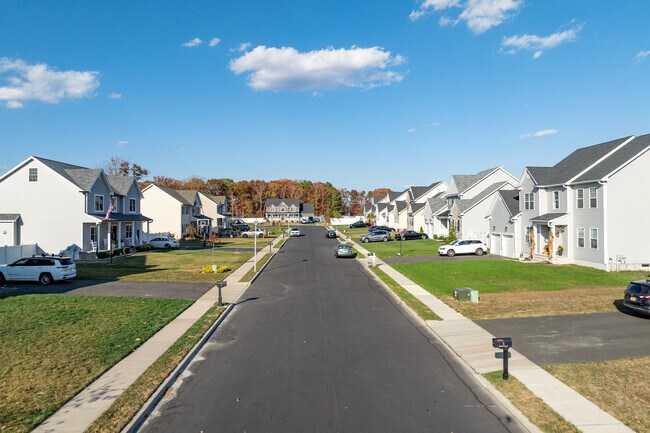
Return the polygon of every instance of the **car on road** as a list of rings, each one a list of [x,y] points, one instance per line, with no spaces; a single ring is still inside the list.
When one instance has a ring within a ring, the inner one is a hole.
[[[354,258],[355,254],[351,246],[346,244],[338,244],[335,250],[335,257],[339,258],[342,257]]]
[[[390,232],[394,232],[396,228],[392,228],[387,226],[371,226],[370,228],[369,226],[369,231],[374,232],[372,231],[380,230]]]
[[[390,232],[380,230],[376,230],[360,237],[360,241],[364,243],[373,242],[386,242],[391,239]]]
[[[266,230],[258,228],[259,229],[255,229],[241,232],[240,236],[244,238],[253,237],[265,237],[266,235]]]
[[[233,230],[229,229],[221,229],[215,234],[219,237],[224,238],[224,237],[231,238],[237,237],[237,232]]]
[[[177,248],[181,245],[177,239],[169,237],[159,237],[151,240],[149,244],[156,248],[163,248],[168,249],[173,248]]]
[[[349,228],[364,228],[368,226],[368,224],[362,221],[356,221],[349,225]]]
[[[326,234],[326,238],[332,238],[336,239],[337,237],[336,231],[332,230],[327,230]]]
[[[11,281],[38,281],[43,285],[47,285],[53,282],[67,280],[76,277],[76,264],[70,257],[52,256],[42,254],[20,259],[13,263],[4,265],[0,265],[0,282]]]
[[[396,234],[395,237],[396,240],[400,239],[403,240],[424,239],[427,239],[428,237],[426,234],[417,232],[413,230],[406,230],[404,231]]]
[[[484,242],[477,240],[473,240],[457,240],[453,241],[449,244],[443,245],[438,248],[438,254],[452,257],[457,254],[473,254],[480,256],[487,252],[487,247]]]
[[[301,231],[297,228],[293,227],[295,228],[291,228],[289,235],[293,237],[297,237],[301,236]]]
[[[624,306],[636,312],[647,315],[650,315],[650,280],[646,279],[641,281],[634,281],[629,284],[624,293]]]

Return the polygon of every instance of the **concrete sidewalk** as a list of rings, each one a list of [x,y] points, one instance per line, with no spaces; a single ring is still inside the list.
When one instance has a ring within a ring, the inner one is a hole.
[[[51,416],[32,431],[38,433],[82,433],[109,408],[112,403],[156,360],[217,302],[218,294],[216,286],[207,292],[175,319],[149,339],[131,354],[115,365],[78,394]],[[254,257],[237,268],[226,280],[228,285],[223,289],[222,295],[224,302],[232,303],[238,300],[250,283],[240,283],[239,281],[254,265]],[[267,247],[257,253],[258,262],[268,253],[278,251],[274,247],[284,238],[278,237],[273,241],[271,249]]]
[[[376,257],[375,264],[406,290],[422,302],[443,320],[437,321],[426,321],[429,328],[476,373],[481,374],[502,369],[502,360],[496,358],[492,342],[493,335],[446,304],[381,260]],[[574,425],[581,431],[587,433],[634,433],[631,429],[568,386],[516,351],[512,349],[509,364],[510,374],[515,377],[544,402],[566,420]],[[342,233],[338,232],[340,237],[353,244],[357,250],[368,257],[371,253]]]

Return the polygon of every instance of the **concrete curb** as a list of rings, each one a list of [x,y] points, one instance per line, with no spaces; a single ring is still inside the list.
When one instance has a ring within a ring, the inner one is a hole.
[[[263,265],[251,279],[248,286],[252,285],[264,270],[275,257],[278,252],[283,248],[286,243],[286,239],[279,248],[278,246],[273,252],[272,250],[271,254],[272,254],[268,261]]]
[[[180,376],[214,333],[220,325],[234,308],[237,304],[229,304],[223,312],[192,348],[179,364],[174,369],[170,374],[159,386],[152,394],[139,411],[121,431],[123,433],[134,433],[138,431],[146,421],[160,401],[162,400],[165,394],[176,382]]]

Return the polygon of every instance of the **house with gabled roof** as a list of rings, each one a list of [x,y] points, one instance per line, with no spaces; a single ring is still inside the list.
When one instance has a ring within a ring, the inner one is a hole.
[[[489,231],[489,245],[491,254],[514,258],[520,258],[522,254],[522,248],[520,239],[521,233],[521,213],[519,203],[519,191],[516,189],[499,189],[493,198],[492,205],[487,216]]]
[[[31,156],[0,176],[0,214],[5,215],[2,222],[8,229],[0,238],[0,242],[7,245],[28,244],[38,244],[45,252],[57,254],[64,252],[68,254],[84,251],[105,250],[112,246],[139,245],[143,243],[145,228],[152,219],[141,214],[141,192],[135,177],[107,175],[102,169],[92,169],[35,156]]]
[[[424,232],[425,220],[424,214],[426,202],[430,198],[443,196],[446,192],[448,185],[444,182],[438,181],[426,186],[411,186],[409,189],[409,194],[407,198],[408,214],[408,218],[407,229]]]
[[[266,210],[265,215],[266,219],[271,222],[299,222],[301,218],[305,218],[314,217],[314,207],[312,203],[303,203],[298,199],[267,199],[265,203]]]
[[[430,239],[436,236],[445,236],[449,233],[448,222],[449,211],[447,203],[447,198],[443,195],[427,199],[423,210],[424,226],[424,231]]]
[[[648,219],[650,204],[646,197],[650,196],[650,135],[630,136],[578,149],[552,167],[526,167],[519,183],[519,198],[522,222],[522,250],[531,252],[534,258],[549,259],[558,263],[573,263],[608,270],[650,268],[650,251],[647,247],[650,237]]]

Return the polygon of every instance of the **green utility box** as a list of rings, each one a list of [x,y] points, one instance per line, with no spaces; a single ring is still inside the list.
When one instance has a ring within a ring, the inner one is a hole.
[[[453,290],[453,295],[456,300],[460,302],[479,302],[479,294],[477,290],[469,288],[457,288]]]

